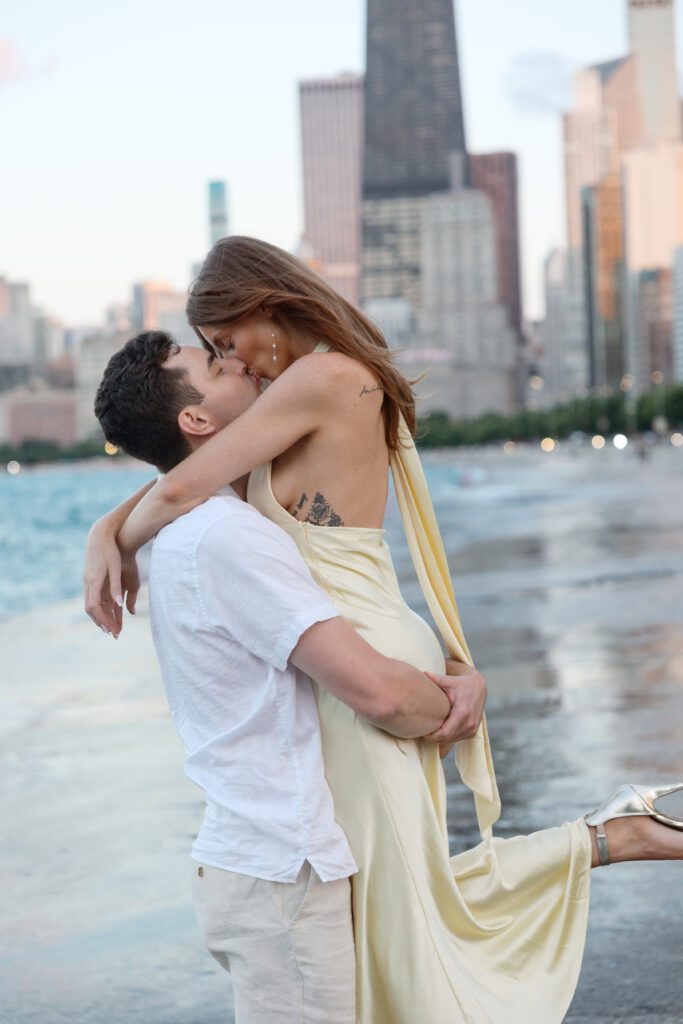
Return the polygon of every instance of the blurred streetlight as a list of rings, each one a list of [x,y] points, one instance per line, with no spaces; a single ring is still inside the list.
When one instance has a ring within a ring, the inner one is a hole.
[[[117,446],[107,441],[104,446],[105,453],[109,456],[113,456],[117,454],[119,450]]]
[[[619,387],[622,392],[628,392],[633,388],[634,380],[633,376],[630,374],[624,374],[620,381]]]
[[[671,437],[671,444],[676,447],[683,447],[683,434],[679,432],[674,432]]]
[[[613,446],[619,450],[622,450],[626,448],[628,444],[628,438],[623,434],[619,433],[614,436],[613,441]]]
[[[8,463],[6,468],[8,473],[11,475],[15,475],[19,474],[21,470],[21,466],[19,462],[15,460],[10,460]]]
[[[545,452],[551,452],[555,450],[556,446],[555,440],[549,437],[541,439],[540,445],[541,449]]]
[[[529,377],[528,382],[530,389],[535,391],[539,391],[543,389],[545,385],[545,381],[539,374],[534,374]]]
[[[591,444],[594,449],[599,450],[604,448],[606,443],[605,438],[601,435],[594,435],[591,440]]]

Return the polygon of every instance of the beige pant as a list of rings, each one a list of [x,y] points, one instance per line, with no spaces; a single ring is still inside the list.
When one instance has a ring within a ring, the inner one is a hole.
[[[202,937],[211,955],[232,975],[236,1024],[355,1024],[355,968],[349,879],[323,883],[306,861],[295,884],[271,882],[193,862],[193,896]]]

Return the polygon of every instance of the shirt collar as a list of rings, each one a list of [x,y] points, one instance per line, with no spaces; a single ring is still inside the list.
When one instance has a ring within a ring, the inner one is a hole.
[[[216,493],[217,496],[229,496],[234,497],[241,501],[243,500],[237,493],[230,485],[226,485],[218,490]]]

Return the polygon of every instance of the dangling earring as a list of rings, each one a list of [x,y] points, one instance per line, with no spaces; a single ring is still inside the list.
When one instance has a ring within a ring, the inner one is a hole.
[[[277,362],[276,344],[275,337],[276,337],[274,324],[272,324],[272,345],[273,351],[272,360],[274,363]]]

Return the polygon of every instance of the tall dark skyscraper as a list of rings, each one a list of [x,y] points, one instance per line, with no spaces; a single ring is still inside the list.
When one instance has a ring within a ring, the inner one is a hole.
[[[367,28],[365,132],[363,179],[363,248],[362,299],[371,308],[372,300],[408,299],[416,314],[420,304],[420,262],[419,247],[421,196],[448,190],[454,179],[463,184],[467,181],[466,148],[457,52],[453,0],[367,0]]]
[[[365,150],[363,185],[365,198],[390,198],[396,196],[418,196],[448,189],[450,185],[450,153],[456,152],[464,154],[466,150],[454,18],[453,0],[367,0],[367,36]]]

